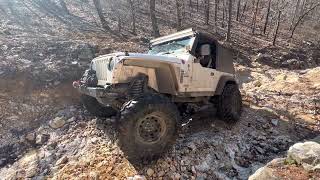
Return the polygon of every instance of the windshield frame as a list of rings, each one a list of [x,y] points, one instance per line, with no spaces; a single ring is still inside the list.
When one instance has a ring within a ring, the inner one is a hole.
[[[163,44],[168,44],[172,42],[186,39],[190,39],[189,46],[190,44],[190,47],[188,51],[186,48],[184,48],[186,53],[187,52],[188,52],[192,54],[194,54],[190,52],[194,49],[194,48],[197,37],[193,35],[191,36],[180,37],[178,38],[169,40],[164,42],[152,44],[149,45],[149,49],[147,53],[150,54],[149,52],[151,51],[153,47],[158,46],[165,45]],[[160,52],[156,54],[152,54],[150,55],[165,54],[175,54],[176,49],[175,51],[171,52],[172,53],[168,52]],[[184,46],[186,47],[188,46]],[[182,50],[181,52],[183,52]]]

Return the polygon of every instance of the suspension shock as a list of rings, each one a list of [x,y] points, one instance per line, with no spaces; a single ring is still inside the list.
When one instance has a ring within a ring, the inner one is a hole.
[[[143,95],[143,94],[145,90],[147,85],[147,81],[148,79],[146,75],[140,74],[142,75],[140,75],[135,79],[131,85],[130,90],[130,95],[133,97],[138,97],[142,95]]]

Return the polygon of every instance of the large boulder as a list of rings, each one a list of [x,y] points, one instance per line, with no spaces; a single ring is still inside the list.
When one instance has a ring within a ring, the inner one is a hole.
[[[259,63],[262,64],[270,65],[270,66],[274,65],[274,64],[273,60],[274,61],[271,55],[267,54],[265,54],[259,53],[255,58],[254,60]]]
[[[288,151],[287,160],[292,161],[300,165],[300,164],[304,165],[305,164],[313,166],[320,164],[320,144],[316,142],[310,141],[309,142],[299,143],[297,143],[290,147]]]
[[[257,170],[254,174],[249,177],[249,180],[278,180],[282,179],[281,174],[277,173],[278,169],[283,169],[283,171],[287,171],[285,169],[293,165],[293,166],[298,168],[300,172],[307,172],[311,173],[320,171],[320,144],[316,142],[312,141],[301,143],[297,143],[290,147],[287,153],[287,158],[281,158],[275,159],[270,162],[265,166]],[[314,139],[315,140],[319,140],[319,137]],[[285,173],[291,173],[289,171]],[[300,177],[308,178],[304,176]],[[309,173],[303,173],[308,174]]]
[[[275,175],[272,168],[270,168],[265,166],[260,168],[254,173],[254,174],[249,177],[249,180],[279,180],[280,178]]]
[[[278,176],[273,168],[274,167],[278,166],[282,166],[284,163],[285,159],[283,158],[278,158],[276,159],[275,159],[270,162],[265,166],[258,169],[254,174],[249,177],[249,180],[278,180],[282,179],[282,178]]]

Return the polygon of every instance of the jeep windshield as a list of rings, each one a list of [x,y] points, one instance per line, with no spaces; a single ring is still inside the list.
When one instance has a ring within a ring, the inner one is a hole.
[[[165,42],[160,44],[154,45],[149,49],[148,54],[170,54],[179,52],[183,52],[187,50],[187,46],[190,46],[191,49],[194,39],[194,37],[187,37],[185,38],[179,39]]]

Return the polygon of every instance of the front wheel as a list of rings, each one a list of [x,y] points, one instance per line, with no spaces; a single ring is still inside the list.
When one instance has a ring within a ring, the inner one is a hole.
[[[222,93],[218,99],[218,105],[217,110],[218,116],[222,119],[230,122],[234,122],[239,120],[242,112],[242,101],[241,94],[237,85],[235,84],[226,84]]]
[[[176,106],[165,97],[151,94],[153,95],[147,95],[140,97],[125,104],[121,111],[119,122],[119,139],[120,147],[130,160],[135,161],[156,157],[162,153],[175,142],[176,137],[177,125],[180,121],[179,111],[178,111]]]

